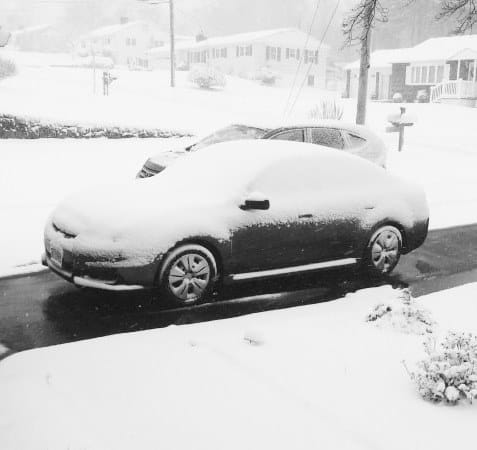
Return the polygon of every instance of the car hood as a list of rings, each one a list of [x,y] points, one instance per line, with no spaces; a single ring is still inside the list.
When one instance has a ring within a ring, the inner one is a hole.
[[[127,184],[95,188],[66,198],[54,211],[51,217],[51,222],[62,233],[74,237],[76,241],[88,241],[90,245],[104,246],[106,242],[113,243],[122,249],[133,249],[137,253],[155,255],[170,248],[179,240],[195,236],[212,236],[219,238],[228,238],[229,226],[226,219],[227,215],[238,209],[226,204],[223,199],[200,195],[186,190],[174,189],[174,185],[158,182],[152,179],[136,181]]]

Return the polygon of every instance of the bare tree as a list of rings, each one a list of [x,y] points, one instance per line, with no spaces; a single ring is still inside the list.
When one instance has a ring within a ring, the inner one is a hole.
[[[441,10],[437,17],[438,19],[449,18],[455,18],[457,24],[454,31],[457,35],[468,31],[472,31],[474,26],[477,24],[477,0],[441,0]]]
[[[360,64],[358,94],[356,121],[357,124],[364,124],[366,120],[366,108],[368,84],[368,76],[370,64],[371,33],[376,21],[387,22],[388,14],[387,8],[383,7],[379,0],[360,0],[358,4],[353,8],[344,20],[342,25],[345,38],[345,45],[351,45],[357,43],[361,44],[360,55]]]

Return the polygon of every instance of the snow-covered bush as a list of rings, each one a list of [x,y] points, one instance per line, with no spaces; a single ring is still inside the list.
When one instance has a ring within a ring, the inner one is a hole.
[[[203,64],[197,64],[189,71],[188,80],[196,84],[201,88],[206,89],[213,87],[224,87],[226,84],[226,80],[225,76],[221,71],[214,67],[209,65]]]
[[[309,118],[313,120],[327,120],[325,119],[334,120],[341,120],[344,112],[343,105],[339,103],[334,100],[328,100],[324,99],[317,105],[309,111]]]
[[[392,98],[393,102],[396,103],[402,103],[403,101],[403,97],[401,93],[395,93]]]
[[[417,386],[419,392],[424,399],[436,402],[443,402],[454,404],[465,398],[471,403],[477,396],[477,336],[467,333],[458,333],[450,332],[440,344],[438,349],[435,339],[429,339],[425,342],[424,346],[427,357],[418,363],[419,370],[410,374]]]
[[[420,335],[433,332],[433,327],[435,323],[432,318],[429,311],[419,307],[416,301],[412,296],[408,288],[402,290],[395,301],[386,303],[381,303],[375,306],[373,310],[367,315],[365,320],[369,322],[375,322],[380,326],[386,325],[401,332],[409,334],[418,334]]]
[[[428,102],[429,99],[428,94],[426,90],[419,90],[417,93],[416,97],[416,101],[420,103],[423,103]]]
[[[279,76],[277,72],[267,67],[262,67],[258,72],[255,78],[260,81],[262,82],[262,84],[271,86],[275,84]]]
[[[0,80],[14,75],[17,73],[17,68],[14,62],[8,59],[0,58]]]

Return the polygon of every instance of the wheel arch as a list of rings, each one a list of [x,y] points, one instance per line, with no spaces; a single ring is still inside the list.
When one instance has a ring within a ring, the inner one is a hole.
[[[370,231],[366,245],[365,250],[369,243],[369,242],[378,229],[387,226],[392,226],[399,230],[401,234],[402,240],[402,252],[403,254],[407,253],[408,243],[408,239],[406,229],[399,221],[394,220],[390,219],[386,219],[377,223]]]

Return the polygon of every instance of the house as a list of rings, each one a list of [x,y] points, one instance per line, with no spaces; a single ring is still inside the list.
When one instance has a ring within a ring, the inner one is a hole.
[[[63,34],[58,28],[50,24],[42,24],[15,30],[11,33],[10,44],[16,49],[21,51],[36,52],[65,52],[69,50]]]
[[[93,54],[100,56],[111,58],[115,64],[122,65],[126,65],[131,68],[137,68],[148,69],[148,60],[144,55],[147,50],[161,43],[159,34],[147,23],[142,21],[130,21],[126,18],[121,18],[120,23],[103,27],[96,29],[81,37],[75,46],[76,53],[81,56],[87,56]]]
[[[392,66],[392,92],[400,92],[407,101],[415,100],[418,90],[424,90],[428,95],[429,100],[433,102],[445,102],[462,104],[474,106],[477,95],[476,75],[477,63],[477,35],[464,35],[462,36],[442,37],[429,39],[409,50],[407,54],[395,59]]]
[[[475,106],[477,97],[477,35],[458,36],[431,38],[411,48],[388,50],[379,50],[371,54],[370,78],[368,84],[368,95],[373,98],[380,99],[390,99],[394,94],[398,93],[402,95],[405,101],[411,102],[416,100],[419,94],[421,98],[433,102],[444,102]],[[356,86],[359,67],[359,60],[347,66],[349,82],[348,96],[352,97],[356,96]],[[381,81],[383,77],[387,80],[381,88]]]
[[[370,61],[368,85],[368,97],[377,100],[387,100],[392,98],[391,87],[392,60],[398,60],[410,50],[406,48],[399,48],[393,49],[377,50],[371,53],[370,57]],[[346,78],[345,97],[350,98],[356,98],[358,91],[360,60],[357,60],[345,66]]]
[[[275,72],[278,76],[278,83],[288,85],[292,82],[299,67],[297,80],[303,80],[307,86],[324,88],[326,81],[326,70],[329,47],[316,39],[297,29],[291,28],[279,28],[203,39],[193,42],[184,42],[176,44],[176,62],[178,67],[191,67],[197,64],[209,64],[216,67],[225,73],[247,78],[255,78],[265,68]],[[165,47],[160,50],[149,52],[149,60],[160,52],[163,60],[167,60],[169,49]]]
[[[158,42],[159,45],[146,51],[146,55],[145,56],[148,61],[148,67],[151,69],[165,69],[169,67],[170,61],[170,43],[169,34],[161,36],[163,37]],[[188,66],[186,57],[186,61],[180,60],[177,61],[177,54],[181,55],[183,49],[187,49],[196,42],[196,38],[194,36],[184,35],[179,35],[175,34],[175,41],[176,65],[179,69]]]

